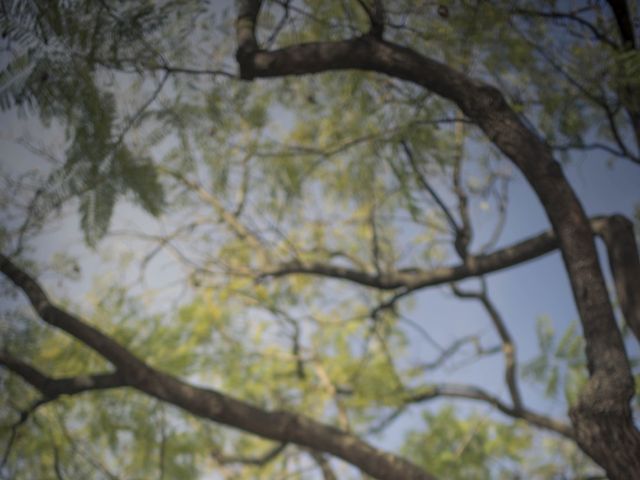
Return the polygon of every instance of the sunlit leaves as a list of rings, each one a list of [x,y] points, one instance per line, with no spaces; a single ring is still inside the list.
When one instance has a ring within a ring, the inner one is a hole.
[[[494,422],[491,418],[477,414],[465,417],[458,414],[453,407],[443,407],[436,413],[426,413],[421,416],[426,428],[410,432],[402,449],[408,456],[438,476],[451,479],[486,478],[501,478],[516,466],[530,446],[531,436],[526,430],[521,430],[518,425],[507,426]]]

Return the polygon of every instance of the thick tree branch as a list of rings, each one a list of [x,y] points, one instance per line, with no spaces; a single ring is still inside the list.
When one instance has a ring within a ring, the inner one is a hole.
[[[279,267],[261,273],[261,277],[276,277],[294,274],[310,274],[346,280],[363,285],[386,290],[392,290],[400,288],[414,290],[452,282],[493,272],[513,266],[541,256],[558,248],[557,239],[551,231],[547,231],[486,255],[469,256],[465,263],[426,270],[416,268],[399,270],[395,272],[382,272],[380,275],[361,270],[319,262],[306,262],[295,260],[284,264]]]
[[[369,18],[370,26],[369,34],[377,38],[382,38],[384,31],[385,20],[384,9],[382,4],[382,0],[374,0],[370,6],[366,0],[357,0]]]
[[[626,323],[640,343],[640,261],[632,222],[620,214],[612,216],[595,219],[592,224],[595,233],[601,237],[606,245],[610,267],[614,281],[618,301]]]
[[[0,255],[0,270],[27,295],[37,313],[43,321],[68,333],[103,356],[117,367],[117,375],[122,383],[148,395],[181,408],[194,415],[281,443],[290,443],[337,456],[375,478],[384,479],[435,480],[433,476],[404,459],[377,449],[353,435],[303,416],[285,411],[269,411],[258,408],[240,400],[211,389],[196,387],[151,367],[146,364],[113,339],[78,318],[53,305],[40,285],[4,255]],[[45,388],[46,380],[20,362],[12,362],[8,359],[7,363],[31,378],[40,388]],[[116,382],[99,377],[101,383]],[[73,385],[73,380],[61,379],[69,384]]]
[[[626,0],[607,0],[614,14],[623,45],[628,48],[635,48],[636,42],[633,26],[633,22],[630,13]]]
[[[117,342],[100,331],[52,304],[44,291],[34,279],[18,267],[5,255],[0,254],[0,270],[18,287],[25,293],[35,311],[43,321],[68,333],[79,340],[111,362],[119,370],[128,375],[134,374],[137,376],[144,375],[146,368],[145,364]]]
[[[295,274],[314,275],[350,281],[359,284],[385,290],[401,289],[396,295],[373,310],[372,317],[381,311],[392,307],[402,298],[419,289],[450,283],[495,272],[542,256],[558,248],[557,239],[552,231],[547,231],[486,255],[468,256],[465,262],[457,265],[424,270],[416,268],[390,272],[371,273],[366,271],[319,262],[304,262],[296,260],[284,264],[277,268],[260,273],[260,277],[277,277]],[[637,283],[640,278],[640,264],[632,223],[622,215],[615,215],[611,217],[595,217],[590,221],[593,232],[604,240],[608,253],[609,262],[615,282],[617,295],[626,323],[640,343],[640,297],[637,293]]]
[[[558,248],[558,241],[552,231],[547,231],[486,255],[468,256],[464,263],[426,270],[416,268],[390,272],[371,273],[366,271],[319,262],[305,262],[296,260],[284,264],[277,268],[260,273],[260,277],[277,277],[295,274],[314,275],[350,281],[359,284],[383,290],[400,290],[389,300],[381,304],[372,311],[372,316],[394,306],[398,300],[419,289],[450,283],[495,272],[542,256]],[[640,296],[637,292],[637,285],[640,278],[640,264],[632,223],[622,215],[615,215],[610,217],[594,217],[590,222],[593,232],[604,240],[608,253],[609,262],[615,282],[617,296],[626,322],[640,343]]]
[[[578,444],[615,479],[631,478],[640,469],[640,434],[634,424],[629,403],[634,394],[635,388],[621,333],[618,328],[598,258],[589,221],[580,202],[547,144],[513,111],[499,90],[406,47],[377,39],[369,35],[341,41],[304,43],[272,51],[260,50],[250,28],[238,29],[238,58],[242,78],[247,79],[309,74],[340,70],[362,70],[375,72],[413,83],[455,103],[465,115],[481,129],[495,146],[519,168],[539,198],[557,236],[579,314],[585,339],[589,380],[571,414]],[[252,15],[254,26],[258,11],[245,8],[248,2],[240,2],[240,19]],[[249,43],[253,49],[247,50]]]
[[[430,184],[420,170],[416,162],[412,151],[406,141],[400,141],[406,156],[417,179],[420,184],[429,194],[444,213],[452,230],[457,237],[460,231],[460,227],[447,206]]]

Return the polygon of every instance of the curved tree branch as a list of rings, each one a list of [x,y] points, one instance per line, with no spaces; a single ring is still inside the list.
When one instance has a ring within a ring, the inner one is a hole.
[[[260,273],[259,277],[278,277],[293,274],[310,274],[346,280],[363,285],[385,290],[394,290],[399,288],[408,289],[412,291],[419,289],[461,280],[466,278],[490,273],[516,265],[549,253],[558,247],[557,239],[551,231],[548,231],[486,255],[469,256],[465,263],[452,266],[437,267],[427,270],[416,268],[404,269],[394,272],[382,272],[380,275],[366,271],[319,262],[305,262],[297,260],[291,261],[272,269]]]
[[[40,392],[47,401],[52,400],[62,395],[73,395],[87,391],[111,389],[126,386],[126,384],[117,372],[59,378],[52,378],[45,375],[35,368],[28,364],[4,352],[0,354],[0,364],[20,377]]]
[[[402,298],[419,289],[445,284],[483,275],[521,264],[549,253],[558,248],[557,238],[552,231],[547,231],[488,254],[472,256],[468,256],[464,263],[452,266],[439,267],[427,270],[416,268],[390,272],[371,273],[366,271],[319,262],[292,261],[270,270],[260,273],[260,277],[277,277],[295,274],[314,275],[345,280],[383,290],[399,290],[396,294],[373,310],[372,315],[392,307]],[[637,283],[640,278],[640,263],[632,223],[622,215],[616,215],[609,217],[595,217],[590,220],[592,231],[605,242],[619,302],[626,322],[640,343],[640,297],[637,293]]]
[[[413,83],[455,103],[462,112],[482,130],[490,141],[520,169],[540,200],[557,237],[579,314],[585,340],[589,379],[571,413],[578,444],[615,479],[631,478],[640,470],[640,434],[633,421],[630,403],[635,387],[621,332],[618,328],[598,258],[589,221],[581,204],[546,142],[539,137],[508,104],[501,92],[493,86],[474,79],[438,61],[423,55],[409,48],[367,35],[340,41],[303,43],[271,51],[260,50],[255,37],[255,28],[260,2],[239,1],[238,5],[237,56],[242,80],[309,74],[340,70],[361,70],[375,72]]]
[[[316,421],[308,417],[285,411],[267,411],[212,389],[196,387],[148,365],[106,334],[51,303],[41,286],[31,277],[5,256],[0,254],[0,270],[25,293],[39,316],[43,321],[64,331],[91,348],[117,367],[117,376],[121,386],[129,386],[143,393],[183,409],[191,414],[281,443],[290,443],[337,456],[375,478],[382,479],[435,480],[435,477],[403,458],[378,450],[354,435]],[[48,380],[25,364],[9,360],[5,361],[44,388]],[[73,380],[61,379],[67,385],[74,385]],[[102,376],[102,382],[109,383]]]
[[[507,327],[505,322],[487,293],[486,283],[482,277],[482,286],[479,292],[466,291],[462,290],[454,283],[452,286],[453,293],[460,298],[470,298],[480,301],[490,318],[501,340],[505,364],[505,381],[509,390],[513,405],[515,410],[520,410],[524,408],[522,398],[519,389],[517,379],[517,361],[515,344]]]

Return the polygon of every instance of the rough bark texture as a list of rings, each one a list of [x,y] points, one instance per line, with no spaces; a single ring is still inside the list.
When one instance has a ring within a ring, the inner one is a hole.
[[[527,127],[509,106],[500,91],[489,85],[471,78],[445,65],[405,47],[367,35],[344,41],[306,43],[271,51],[259,50],[254,33],[260,2],[239,2],[238,58],[241,78],[248,79],[308,74],[339,70],[356,69],[376,72],[414,83],[455,103],[522,172],[538,196],[557,236],[579,314],[586,344],[589,380],[571,414],[578,442],[582,449],[604,468],[612,479],[637,478],[640,474],[640,432],[635,428],[629,403],[634,393],[634,384],[621,334],[616,324],[612,307],[598,259],[589,221],[575,193],[566,179],[560,165],[553,157],[549,146]]]

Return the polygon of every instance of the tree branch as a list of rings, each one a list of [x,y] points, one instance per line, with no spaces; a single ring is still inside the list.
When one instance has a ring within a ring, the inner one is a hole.
[[[515,344],[507,327],[500,314],[488,295],[486,289],[486,282],[481,278],[482,287],[479,292],[462,291],[456,284],[451,284],[454,294],[460,298],[471,298],[480,301],[490,318],[501,340],[505,364],[505,381],[509,390],[514,409],[521,410],[524,408],[517,380],[517,361]]]
[[[513,418],[522,419],[537,427],[552,431],[572,440],[576,440],[573,430],[570,425],[565,423],[523,408],[516,408],[508,406],[498,398],[480,388],[466,385],[446,384],[441,384],[422,388],[412,393],[407,393],[405,400],[406,403],[418,403],[434,399],[440,397],[469,399],[476,400],[491,404],[501,412]]]
[[[245,26],[238,30],[238,60],[242,79],[248,79],[301,75],[341,70],[360,70],[376,72],[413,83],[455,103],[462,112],[482,130],[490,141],[519,168],[539,198],[557,237],[580,317],[585,339],[589,379],[571,413],[578,444],[614,478],[628,478],[640,469],[640,433],[633,422],[630,401],[635,392],[634,382],[621,333],[617,325],[594,243],[591,225],[575,192],[564,175],[561,165],[554,159],[550,148],[509,105],[500,90],[406,47],[381,40],[369,35],[338,41],[303,43],[271,51],[257,50],[253,27],[258,9],[251,10],[252,21],[247,22],[247,9],[240,8],[240,18]],[[243,1],[238,4],[243,8],[248,3]]]
[[[87,391],[102,390],[127,386],[118,372],[59,378],[57,379],[45,375],[30,365],[4,352],[0,354],[0,364],[19,376],[25,381],[31,385],[41,393],[45,399],[50,400],[54,399],[62,395],[73,395]]]
[[[545,11],[541,11],[517,8],[513,11],[518,15],[527,16],[535,16],[543,18],[562,19],[574,22],[588,29],[598,41],[609,46],[617,50],[620,46],[609,38],[603,33],[592,23],[580,17],[574,12]]]
[[[392,290],[401,288],[413,291],[419,289],[461,280],[466,278],[490,273],[519,264],[546,254],[558,248],[558,242],[552,231],[547,231],[486,255],[469,256],[465,263],[452,266],[437,267],[429,270],[414,268],[405,269],[394,272],[383,272],[379,275],[356,269],[318,262],[306,262],[295,260],[284,264],[272,270],[261,272],[260,277],[278,277],[293,274],[310,274],[346,280],[363,285],[385,290]]]
[[[258,408],[215,390],[193,386],[146,364],[113,339],[76,317],[52,304],[39,284],[4,255],[0,255],[0,270],[26,294],[40,318],[47,323],[63,330],[100,354],[117,367],[117,374],[122,383],[150,396],[183,409],[191,414],[281,443],[290,443],[334,455],[357,467],[367,474],[379,479],[435,480],[435,477],[403,458],[378,450],[354,435],[316,421],[308,417],[285,411],[270,411]],[[44,379],[20,362],[6,361],[44,388]],[[87,390],[79,387],[77,392]]]
[[[332,468],[329,461],[323,455],[313,451],[308,451],[309,454],[320,469],[322,473],[324,480],[337,480],[338,478]]]
[[[128,375],[133,374],[137,376],[145,374],[146,365],[120,344],[97,329],[52,304],[41,286],[30,276],[18,267],[5,255],[0,254],[0,271],[25,293],[35,311],[43,321],[70,334],[94,350],[108,360],[120,370]]]
[[[640,296],[639,292],[640,270],[640,261],[632,222],[620,214],[607,217],[598,218],[592,222],[594,232],[601,237],[606,245],[610,267],[614,281],[618,301],[626,323],[640,343]]]
[[[0,462],[0,470],[4,467],[12,448],[17,435],[18,428],[27,421],[30,416],[41,406],[54,400],[62,395],[72,395],[87,391],[102,390],[126,386],[118,373],[108,373],[92,375],[86,375],[56,379],[47,376],[28,364],[4,352],[0,352],[0,364],[23,379],[41,393],[42,397],[31,404],[27,409],[20,412],[20,417],[11,427],[11,432]]]
[[[495,272],[542,256],[558,248],[558,241],[552,231],[547,231],[517,243],[488,254],[467,257],[466,262],[453,266],[439,267],[428,270],[413,268],[392,272],[371,273],[361,270],[318,262],[305,262],[296,260],[259,274],[259,278],[284,276],[295,274],[314,275],[350,281],[362,285],[384,290],[401,290],[371,311],[373,317],[383,310],[391,308],[402,298],[419,289],[450,283]],[[640,279],[640,263],[632,223],[622,215],[615,215],[610,217],[593,217],[590,222],[593,232],[604,240],[607,247],[609,261],[615,282],[618,300],[628,325],[640,343],[640,299],[636,292],[638,279]]]
[[[433,189],[419,169],[412,152],[407,142],[403,140],[401,144],[408,160],[416,177],[421,185],[425,189],[438,205],[445,215],[451,228],[457,237],[460,231],[460,228],[446,204],[442,200],[435,190]]]

